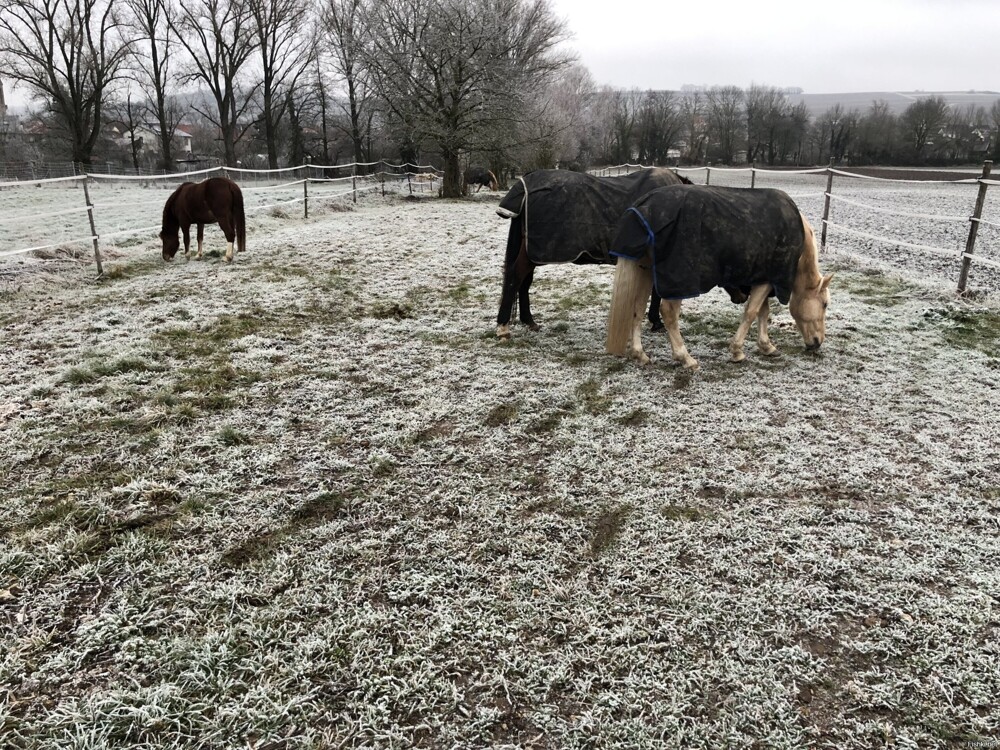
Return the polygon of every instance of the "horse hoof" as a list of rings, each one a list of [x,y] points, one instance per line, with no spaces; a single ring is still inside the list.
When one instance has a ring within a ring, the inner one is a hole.
[[[505,341],[509,341],[511,338],[509,327],[505,325],[498,327],[496,331],[496,335],[499,340]]]
[[[738,353],[733,353],[730,361],[733,363],[739,363],[745,361],[746,357],[742,351]]]
[[[525,324],[527,325],[528,330],[533,331],[539,331],[541,327],[539,324],[533,322]]]
[[[665,328],[664,324],[661,322],[657,323],[651,323],[651,328],[650,330],[655,332],[657,331],[664,330]]]

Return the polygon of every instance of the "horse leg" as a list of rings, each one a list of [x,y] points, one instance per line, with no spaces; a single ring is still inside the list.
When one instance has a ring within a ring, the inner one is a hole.
[[[664,325],[660,315],[660,304],[661,300],[654,287],[651,292],[651,297],[648,309],[647,318],[651,325],[651,331],[657,331],[663,329]]]
[[[696,370],[699,366],[697,361],[689,353],[684,342],[679,329],[679,318],[681,307],[681,300],[662,300],[660,307],[660,311],[670,343],[673,359],[691,370]]]
[[[758,330],[758,347],[761,353],[767,356],[772,356],[776,354],[778,350],[769,338],[769,314],[770,306],[769,301],[766,297],[757,316]]]
[[[518,238],[516,226],[512,223],[511,236],[508,241],[507,257],[505,262],[504,277],[500,306],[498,314],[496,334],[498,338],[506,340],[511,336],[509,326],[514,302],[516,297],[520,297],[522,308],[521,313],[522,321],[525,316],[524,310],[528,309],[527,317],[530,321],[529,325],[533,325],[527,300],[528,292],[524,282],[529,273],[533,270],[533,265],[527,257],[524,238]]]
[[[743,317],[735,335],[730,344],[731,356],[731,361],[738,362],[745,360],[743,348],[745,339],[754,320],[760,313],[762,305],[766,305],[771,288],[768,284],[754,286],[751,290],[744,309]]]
[[[196,259],[202,260],[203,250],[204,224],[198,222],[197,227],[197,252]]]
[[[650,360],[643,350],[641,340],[641,323],[646,311],[646,305],[652,286],[652,270],[639,262],[625,258],[620,258],[615,266],[615,276],[606,337],[606,353],[638,359],[641,364],[648,364]]]
[[[236,233],[233,220],[228,218],[219,218],[219,224],[225,235],[227,242],[227,246],[225,256],[225,260],[228,262],[232,261],[234,254],[234,244],[236,237]]]
[[[529,263],[526,274],[522,282],[518,291],[519,315],[520,322],[531,330],[536,331],[540,330],[540,327],[534,320],[530,310],[530,305],[529,290],[532,283],[535,269],[535,265]]]
[[[185,253],[185,259],[189,258],[190,252],[190,225],[182,225],[181,229],[183,238]]]

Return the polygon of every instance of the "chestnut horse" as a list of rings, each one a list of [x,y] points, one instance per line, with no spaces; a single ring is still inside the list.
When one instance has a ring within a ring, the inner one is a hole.
[[[190,224],[197,224],[197,260],[202,258],[204,224],[218,223],[227,239],[226,261],[232,261],[234,252],[234,241],[238,240],[240,254],[246,250],[246,233],[244,205],[241,191],[237,184],[228,178],[214,177],[198,183],[184,182],[170,195],[164,206],[162,229],[159,235],[163,243],[162,256],[165,261],[172,261],[179,248],[178,229],[182,231],[186,258],[190,256]]]
[[[741,322],[730,344],[732,362],[744,360],[743,343],[755,318],[758,324],[758,347],[765,356],[778,351],[768,337],[769,294],[788,307],[808,350],[818,350],[825,337],[825,316],[830,297],[829,286],[833,274],[821,275],[813,229],[788,195],[778,190],[692,186],[660,188],[649,193],[626,211],[619,222],[612,253],[618,257],[606,342],[607,353],[636,358],[644,365],[650,361],[642,349],[640,323],[652,284],[662,299],[660,306],[674,359],[692,370],[699,364],[687,351],[678,326],[681,300],[702,294],[716,286],[750,288]]]

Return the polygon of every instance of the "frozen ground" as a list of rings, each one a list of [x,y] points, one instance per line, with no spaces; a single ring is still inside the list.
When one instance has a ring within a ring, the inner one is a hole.
[[[681,327],[702,369],[694,376],[671,367],[666,339],[644,332],[654,364],[646,369],[602,354],[611,269],[573,266],[540,269],[533,290],[539,333],[517,328],[507,344],[493,337],[505,223],[493,214],[497,195],[459,201],[365,197],[356,208],[331,200],[304,221],[296,212],[253,214],[248,252],[225,265],[218,229],[205,231],[213,258],[164,265],[152,240],[106,250],[104,280],[80,259],[8,260],[0,300],[0,696],[0,736],[13,747],[594,747],[941,748],[1000,738],[1000,460],[997,456],[999,289],[985,266],[974,268],[975,302],[952,299],[957,263],[939,273],[888,248],[873,265],[870,249],[845,235],[821,261],[837,273],[822,355],[804,354],[786,310],[775,311],[780,358],[726,361],[738,310],[718,291],[686,305]],[[974,190],[948,186],[933,213],[969,212]],[[928,230],[908,241],[934,245],[946,240]],[[822,198],[799,200],[816,222]]]

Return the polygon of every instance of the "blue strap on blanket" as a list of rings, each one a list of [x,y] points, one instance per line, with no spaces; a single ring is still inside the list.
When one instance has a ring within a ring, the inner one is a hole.
[[[641,224],[645,228],[648,237],[647,244],[651,247],[655,244],[655,235],[648,223],[639,211],[635,207],[630,207],[626,210],[635,214],[638,218]],[[627,256],[622,253],[615,250],[611,250],[609,255],[617,257],[625,257],[635,259],[631,256]]]
[[[627,208],[627,210],[635,214],[647,232],[648,238],[648,244],[652,246],[655,242],[655,235],[648,223],[639,211],[634,207]]]

